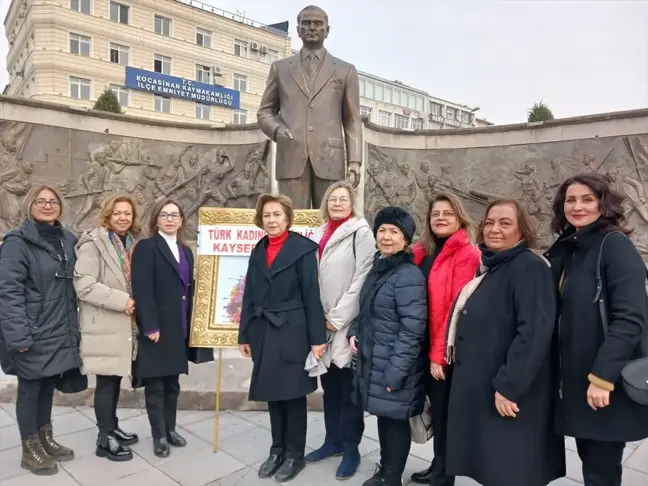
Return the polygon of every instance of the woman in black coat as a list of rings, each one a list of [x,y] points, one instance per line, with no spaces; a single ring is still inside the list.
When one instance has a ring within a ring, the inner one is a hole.
[[[639,356],[642,339],[646,339],[646,266],[631,240],[626,235],[623,196],[612,189],[608,180],[597,174],[582,174],[570,178],[561,185],[555,199],[552,225],[555,232],[562,234],[546,254],[551,263],[560,297],[558,328],[560,355],[556,361],[560,368],[559,396],[556,420],[558,433],[576,438],[577,449],[582,462],[584,482],[588,486],[621,486],[622,457],[626,442],[648,438],[648,408],[631,401],[619,383],[621,370],[632,359]],[[597,299],[597,270],[602,278],[602,295],[606,308],[608,329],[605,333]]]
[[[26,219],[20,227],[6,234],[0,248],[0,353],[3,372],[18,377],[18,390],[16,404],[16,415],[22,442],[22,467],[37,475],[50,475],[58,472],[57,461],[73,460],[74,452],[54,441],[51,420],[53,397],[58,377],[81,366],[79,347],[80,338],[76,296],[72,280],[74,266],[76,237],[59,223],[64,203],[57,190],[47,185],[33,188],[24,200]]]
[[[297,233],[289,231],[293,220],[292,201],[284,195],[266,195],[259,196],[256,209],[256,225],[266,231],[267,235],[258,242],[250,256],[243,299],[239,335],[240,350],[243,356],[250,357],[254,362],[249,393],[249,401],[267,401],[271,422],[272,444],[269,457],[259,469],[259,476],[265,478],[275,475],[276,481],[283,482],[292,479],[305,467],[304,457],[306,441],[307,413],[306,396],[317,390],[317,378],[309,376],[305,368],[310,352],[315,359],[320,359],[326,348],[325,318],[321,304],[318,278],[317,243]]]
[[[413,262],[413,256],[409,249],[415,230],[415,221],[407,210],[397,207],[387,207],[378,212],[374,219],[373,227],[378,249],[374,262],[360,293],[360,311],[348,333],[352,350],[358,356],[354,380],[354,399],[369,413],[377,416],[381,460],[374,477],[365,482],[363,486],[400,486],[411,444],[410,418],[422,413],[425,399],[424,380],[424,358],[420,349],[425,337],[427,317],[426,279]]]
[[[553,433],[553,397],[554,373],[551,360],[552,340],[556,315],[556,298],[548,263],[528,249],[534,244],[535,235],[528,215],[518,201],[497,201],[490,204],[478,232],[482,256],[480,275],[466,285],[455,302],[448,327],[446,358],[449,364],[450,394],[448,412],[446,470],[451,475],[468,476],[485,486],[544,486],[565,474],[564,438]]]
[[[188,346],[189,327],[191,320],[194,264],[192,252],[183,242],[182,232],[185,216],[181,206],[169,198],[158,203],[151,214],[149,229],[151,237],[138,242],[132,255],[132,288],[139,334],[133,376],[144,384],[146,407],[151,428],[155,455],[168,458],[171,446],[184,448],[186,440],[175,431],[177,403],[180,391],[179,374],[188,374],[188,360],[198,363],[213,361],[212,349],[195,349]]]

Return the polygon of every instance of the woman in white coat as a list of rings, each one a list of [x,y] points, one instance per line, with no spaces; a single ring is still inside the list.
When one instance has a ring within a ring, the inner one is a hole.
[[[351,185],[343,180],[331,185],[324,196],[320,210],[325,223],[321,228],[319,278],[321,299],[327,322],[327,331],[330,336],[330,345],[324,357],[328,370],[321,378],[324,395],[324,409],[326,436],[323,446],[304,457],[307,462],[316,462],[332,456],[343,456],[336,473],[337,480],[348,479],[354,475],[360,462],[359,446],[364,430],[364,417],[362,409],[352,403],[352,353],[347,337],[347,331],[359,311],[359,293],[372,264],[376,248],[373,233],[365,219],[359,215],[356,206],[357,196]]]

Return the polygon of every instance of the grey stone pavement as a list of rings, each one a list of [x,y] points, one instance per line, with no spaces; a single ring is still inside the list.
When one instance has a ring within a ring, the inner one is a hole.
[[[141,441],[133,447],[135,458],[127,463],[112,463],[94,456],[96,433],[93,408],[55,407],[53,420],[56,437],[65,445],[75,449],[76,460],[63,464],[57,476],[37,477],[20,468],[20,441],[15,418],[15,404],[0,404],[0,486],[7,486],[199,486],[270,486],[277,483],[272,480],[259,480],[256,470],[266,457],[270,443],[269,418],[267,412],[226,411],[220,415],[220,451],[213,453],[214,412],[194,411],[179,411],[178,425],[188,441],[188,447],[181,449],[173,449],[170,457],[163,460],[153,455],[148,421],[144,409],[119,409],[120,424],[125,430],[138,433]],[[648,486],[648,440],[641,443],[629,444],[626,450],[623,486]],[[367,417],[365,435],[361,445],[362,461],[359,471],[354,478],[344,482],[345,486],[358,486],[371,476],[378,460],[378,440],[375,417]],[[339,459],[335,458],[308,467],[289,484],[293,486],[319,486],[341,484],[333,478]],[[433,455],[431,442],[424,445],[413,444],[403,483],[408,485],[410,473],[426,468]],[[582,483],[579,460],[572,440],[568,440],[568,477],[552,483],[552,486],[576,486]],[[323,415],[318,412],[310,412],[307,441],[308,450],[320,446],[324,437]],[[456,486],[476,486],[475,482],[466,478],[458,478]]]

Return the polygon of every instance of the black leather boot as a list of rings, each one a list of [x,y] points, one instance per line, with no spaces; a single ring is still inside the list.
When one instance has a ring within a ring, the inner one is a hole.
[[[271,454],[265,462],[260,466],[258,474],[260,478],[268,478],[275,474],[275,473],[283,463],[284,459],[283,455],[275,454]]]
[[[118,462],[128,461],[133,459],[133,454],[130,448],[122,443],[112,434],[100,434],[97,440],[96,455],[99,457],[103,457],[111,461]]]
[[[123,445],[129,446],[136,444],[139,440],[138,435],[134,433],[129,433],[124,431],[117,425],[113,432],[116,439]]]
[[[186,440],[180,435],[177,432],[173,431],[169,431],[167,434],[167,440],[169,444],[170,445],[174,447],[185,447],[187,444]]]
[[[290,459],[286,459],[278,470],[275,476],[275,480],[279,482],[285,482],[290,480],[297,476],[305,467],[305,461],[302,459]]]
[[[420,484],[426,484],[426,485],[430,484],[430,480],[433,467],[432,463],[427,470],[422,471],[413,473],[411,477],[412,482]]]
[[[169,444],[166,438],[161,438],[157,439],[153,439],[154,450],[154,454],[158,457],[164,458],[169,457],[170,453],[170,449]]]

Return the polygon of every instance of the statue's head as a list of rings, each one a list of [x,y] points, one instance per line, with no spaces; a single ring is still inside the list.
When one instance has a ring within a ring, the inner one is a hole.
[[[299,37],[302,39],[304,46],[310,49],[317,49],[322,47],[325,40],[328,36],[330,28],[328,21],[328,16],[324,10],[319,7],[313,5],[309,5],[300,11],[297,17],[297,29]]]
[[[444,175],[448,175],[451,173],[451,169],[450,165],[442,165],[441,168],[441,170]]]
[[[409,169],[410,169],[409,165],[405,164],[402,164],[400,168],[402,173],[405,175],[408,175],[409,173]]]
[[[424,173],[429,173],[430,167],[430,166],[429,162],[425,161],[422,161],[420,165],[420,170]]]

